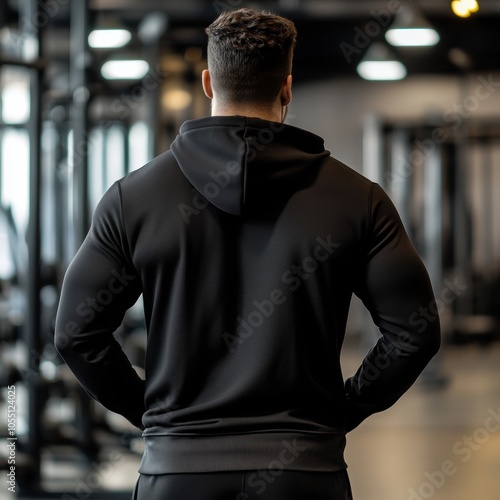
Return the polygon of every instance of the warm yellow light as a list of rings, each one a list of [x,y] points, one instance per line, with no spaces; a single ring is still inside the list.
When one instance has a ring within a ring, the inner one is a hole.
[[[453,0],[451,4],[452,11],[458,16],[463,18],[467,18],[473,13],[477,12],[479,9],[479,4],[477,0]]]
[[[466,6],[470,13],[474,13],[478,11],[479,9],[479,5],[477,1],[478,0],[461,0],[464,5],[466,5]]]
[[[471,14],[470,10],[467,7],[465,3],[460,0],[455,0],[451,2],[451,6],[453,13],[459,17],[466,18],[470,16]]]
[[[179,111],[187,108],[192,102],[192,94],[183,89],[173,89],[166,91],[162,98],[162,103],[165,108],[174,111]]]

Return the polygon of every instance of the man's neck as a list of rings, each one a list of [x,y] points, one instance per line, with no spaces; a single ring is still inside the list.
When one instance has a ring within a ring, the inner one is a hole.
[[[283,119],[283,108],[278,105],[263,107],[239,105],[226,106],[218,105],[216,102],[212,101],[212,108],[211,112],[212,116],[244,116],[258,118],[268,121],[281,122]]]

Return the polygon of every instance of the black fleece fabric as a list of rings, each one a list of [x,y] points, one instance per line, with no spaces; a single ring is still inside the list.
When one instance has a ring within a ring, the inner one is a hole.
[[[185,122],[169,150],[112,185],[96,208],[89,234],[66,272],[56,322],[56,347],[84,388],[95,399],[143,430],[146,446],[140,472],[150,474],[279,468],[291,470],[331,471],[346,468],[343,456],[347,433],[372,414],[390,407],[408,390],[440,346],[440,321],[418,321],[418,311],[431,305],[434,299],[426,269],[408,238],[394,206],[381,188],[332,157],[319,136],[292,126],[240,116],[204,118]],[[382,334],[355,374],[344,381],[339,360],[352,293],[361,298]],[[137,374],[114,337],[126,311],[142,294],[148,331],[144,381]]]

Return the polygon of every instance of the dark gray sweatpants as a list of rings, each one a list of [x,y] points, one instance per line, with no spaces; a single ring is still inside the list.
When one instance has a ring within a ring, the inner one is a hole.
[[[352,494],[347,471],[331,472],[306,472],[275,470],[251,471],[150,475],[140,475],[136,485],[132,500],[352,500]]]

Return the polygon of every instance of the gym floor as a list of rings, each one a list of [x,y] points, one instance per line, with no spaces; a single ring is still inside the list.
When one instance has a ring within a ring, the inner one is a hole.
[[[446,346],[441,357],[444,375],[448,384],[442,389],[426,390],[418,383],[390,410],[372,417],[349,435],[346,455],[355,500],[498,500],[500,496],[500,344],[481,345],[473,344],[463,346]],[[350,352],[344,365],[347,374],[356,363],[355,352]]]
[[[349,435],[346,455],[355,500],[499,500],[500,485],[500,343],[494,343],[487,345],[472,344],[461,346],[446,346],[441,355],[442,372],[448,381],[443,388],[428,388],[419,382],[390,410],[372,417]],[[61,498],[94,498],[96,486],[111,491],[132,490],[136,480],[139,455],[123,453],[111,447],[103,453],[104,461],[78,478],[75,457],[69,454],[65,461],[63,452],[48,452],[44,457],[42,471],[46,481],[46,489],[64,490],[69,493]],[[343,356],[344,373],[349,376],[356,368],[363,354],[358,348],[346,347]],[[0,491],[0,500],[10,498],[5,491]],[[58,494],[52,500],[62,500]]]

